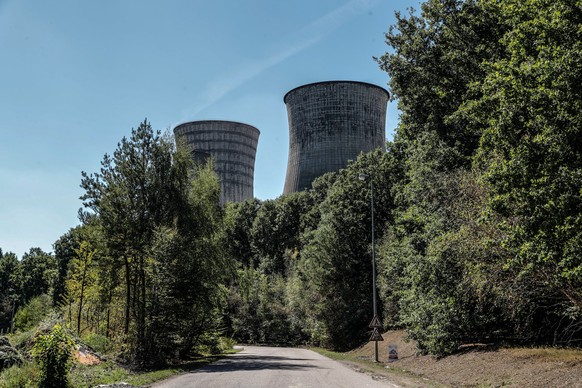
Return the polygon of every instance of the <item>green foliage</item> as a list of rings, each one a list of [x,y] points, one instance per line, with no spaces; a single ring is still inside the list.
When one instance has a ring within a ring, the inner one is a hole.
[[[510,252],[505,264],[519,275],[539,285],[531,302],[540,306],[549,305],[562,305],[556,310],[548,309],[547,314],[558,314],[572,323],[582,320],[582,191],[582,136],[582,95],[579,87],[582,77],[579,71],[582,65],[582,16],[577,2],[531,0],[522,2],[509,1],[500,6],[493,3],[511,28],[503,37],[502,42],[506,48],[507,56],[501,59],[487,61],[488,76],[474,88],[482,93],[484,97],[466,102],[467,115],[484,128],[478,163],[486,169],[485,175],[492,191],[490,209],[504,217],[500,227],[507,235],[504,245]],[[568,338],[574,333],[558,324],[551,329],[556,337]],[[582,334],[580,325],[570,326],[578,335]],[[561,295],[550,295],[548,289],[558,289]],[[488,116],[484,117],[482,107],[488,109]]]
[[[360,173],[367,173],[373,178],[374,191],[375,223],[377,227],[376,239],[382,236],[382,228],[391,218],[390,209],[392,205],[391,187],[398,170],[393,155],[379,150],[372,153],[361,155],[357,160],[339,173],[320,208],[321,218],[317,229],[305,235],[306,243],[301,255],[301,261],[297,267],[300,278],[305,279],[305,287],[311,297],[305,308],[312,324],[308,331],[318,336],[313,339],[317,342],[336,349],[344,350],[354,346],[367,337],[367,325],[373,316],[372,295],[370,183],[359,180]]]
[[[300,250],[301,218],[307,209],[306,203],[307,195],[303,193],[293,193],[274,200],[264,201],[258,210],[251,229],[251,245],[253,252],[258,259],[261,270],[267,274],[286,274],[289,264],[286,259],[292,254]]]
[[[39,324],[52,310],[50,297],[45,294],[32,298],[25,306],[23,306],[17,311],[14,324],[15,330],[26,331],[30,330]]]
[[[2,253],[0,250],[0,330],[7,332],[10,328],[12,319],[17,300],[20,293],[20,287],[21,283],[20,279],[19,262],[15,254],[11,253]]]
[[[0,372],[0,388],[37,388],[40,380],[40,371],[37,365],[32,362],[27,362],[20,366],[13,366]]]
[[[215,333],[225,305],[226,292],[222,284],[229,273],[230,261],[226,259],[220,244],[221,240],[221,214],[219,206],[219,186],[217,178],[212,169],[212,164],[198,170],[191,184],[188,206],[181,215],[183,224],[175,228],[159,228],[154,237],[150,253],[153,260],[148,270],[148,277],[151,281],[151,290],[148,294],[147,317],[147,329],[150,336],[147,350],[158,356],[167,357],[174,356],[177,350],[184,357],[202,338],[219,337]]]
[[[131,376],[129,372],[115,363],[110,361],[95,365],[85,365],[75,364],[72,369],[69,377],[71,386],[76,387],[94,387],[101,384],[115,384],[123,381],[127,382]]]
[[[21,285],[20,289],[22,294],[23,302],[26,302],[36,296],[43,294],[49,294],[57,276],[56,263],[54,256],[41,250],[40,248],[31,248],[28,252],[24,254],[19,266],[19,274]]]
[[[95,306],[104,312],[99,315],[107,337],[112,333],[126,344],[125,357],[143,366],[163,363],[177,355],[185,356],[205,333],[217,326],[225,303],[225,292],[222,285],[229,270],[229,262],[222,251],[222,212],[219,206],[219,184],[212,164],[195,167],[187,150],[180,147],[175,150],[172,139],[156,133],[145,120],[128,138],[122,139],[112,157],[105,155],[100,172],[92,175],[83,173],[84,205],[93,212],[84,214],[85,230],[74,260],[68,275],[69,292],[75,299],[78,329],[84,311],[91,312]],[[86,287],[89,287],[90,306],[83,307]],[[118,320],[123,307],[123,323]]]
[[[379,58],[380,67],[389,73],[391,90],[403,113],[395,138],[404,174],[395,187],[395,224],[389,228],[381,249],[381,293],[390,324],[405,327],[423,350],[438,355],[450,354],[463,341],[514,339],[566,343],[582,335],[580,308],[580,225],[581,215],[580,149],[580,75],[580,5],[565,1],[479,1],[429,0],[422,5],[422,15],[397,16],[398,22],[385,37],[394,51]]]
[[[225,205],[224,226],[224,230],[225,248],[229,256],[244,265],[256,267],[258,263],[251,246],[252,243],[251,230],[259,208],[262,203],[256,199],[250,199],[245,201],[236,203],[230,202]]]
[[[0,371],[5,369],[14,365],[20,365],[23,363],[23,359],[19,352],[11,345],[7,337],[0,336]]]
[[[73,344],[72,340],[61,325],[57,323],[48,334],[38,336],[35,341],[32,352],[33,357],[40,369],[40,378],[39,387],[64,387],[68,386],[68,372],[71,362],[71,352]]]
[[[79,232],[81,227],[72,228],[60,237],[53,245],[57,271],[57,277],[53,289],[52,299],[55,306],[59,306],[65,303],[67,291],[66,288],[66,280],[69,263],[75,255],[75,250],[78,249],[79,243]]]
[[[237,281],[231,287],[231,293],[229,297],[230,325],[234,337],[243,342],[250,343],[289,344],[297,343],[301,336],[300,327],[292,326],[290,312],[287,305],[286,296],[286,279],[281,275],[266,275],[259,270],[251,267],[247,267],[237,271]]]
[[[107,354],[112,350],[113,344],[111,340],[105,336],[98,334],[94,333],[90,333],[82,337],[82,341],[87,345],[93,350],[98,353],[103,354]]]
[[[95,271],[94,260],[97,251],[88,241],[81,241],[78,246],[74,251],[75,254],[69,264],[70,269],[66,283],[67,293],[73,302],[74,300],[77,305],[77,335],[81,334],[81,317],[88,290],[95,282],[97,278],[97,272]]]

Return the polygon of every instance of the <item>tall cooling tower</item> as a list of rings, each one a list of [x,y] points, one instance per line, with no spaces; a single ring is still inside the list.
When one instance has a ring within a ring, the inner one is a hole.
[[[367,152],[385,145],[385,125],[387,104],[389,95],[385,89],[368,83],[349,81],[330,81],[304,85],[289,91],[284,98],[288,113],[289,131],[289,145],[288,164],[284,192],[286,194],[310,188],[313,180],[319,176],[346,167],[349,160],[355,160],[360,152]]]
[[[221,203],[242,201],[253,198],[253,187],[255,156],[260,132],[257,128],[246,124],[228,121],[209,120],[189,122],[174,127],[174,137],[184,139],[195,160],[204,160],[204,154],[210,155],[214,160],[216,172],[220,180],[221,188]]]

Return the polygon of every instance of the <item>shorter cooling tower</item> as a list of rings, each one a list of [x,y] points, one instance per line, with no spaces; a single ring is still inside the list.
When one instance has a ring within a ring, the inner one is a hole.
[[[286,194],[310,188],[314,179],[328,172],[337,171],[347,166],[349,160],[355,160],[361,152],[368,152],[385,145],[386,109],[389,95],[386,90],[378,86],[362,82],[348,81],[329,81],[304,85],[289,91],[284,98],[288,113],[289,131],[289,145],[288,164],[284,192]]]
[[[193,158],[197,162],[204,162],[210,156],[214,159],[215,170],[220,180],[221,188],[221,203],[243,201],[254,197],[253,187],[255,156],[260,132],[257,128],[246,124],[228,121],[209,120],[189,122],[174,127],[174,137],[183,139],[189,148]]]

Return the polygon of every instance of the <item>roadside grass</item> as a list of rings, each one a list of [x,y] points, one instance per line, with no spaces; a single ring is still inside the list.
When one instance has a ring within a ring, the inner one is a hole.
[[[130,371],[112,362],[107,362],[96,365],[82,365],[76,364],[70,375],[70,379],[72,386],[81,388],[92,387],[102,384],[112,384],[124,382],[134,386],[143,386],[151,384],[158,381],[163,380],[178,374],[195,370],[218,360],[229,354],[237,353],[237,350],[231,350],[215,355],[202,355],[184,362],[177,365],[173,365],[167,368],[141,372],[136,372]]]
[[[346,353],[336,352],[317,347],[310,347],[309,349],[331,359],[356,366],[365,373],[377,376],[387,377],[392,379],[403,386],[409,387],[443,387],[443,385],[419,376],[407,370],[397,367],[391,363],[377,362],[372,361],[372,357],[361,356],[348,352]]]
[[[582,363],[582,349],[568,349],[549,347],[543,347],[537,348],[533,347],[531,348],[507,348],[508,351],[516,357],[523,358],[534,358],[546,361],[552,361],[570,363]]]
[[[75,363],[69,374],[69,378],[71,387],[79,388],[92,387],[102,384],[112,384],[124,382],[134,386],[146,386],[153,383],[173,376],[182,373],[198,369],[230,354],[238,352],[240,350],[229,350],[220,354],[214,355],[206,355],[198,356],[187,361],[167,368],[150,371],[140,372],[133,372],[115,363],[110,361],[95,365],[83,365]],[[27,362],[19,368],[15,366],[4,371],[0,372],[0,388],[11,388],[36,387],[40,377],[38,368],[33,362]]]

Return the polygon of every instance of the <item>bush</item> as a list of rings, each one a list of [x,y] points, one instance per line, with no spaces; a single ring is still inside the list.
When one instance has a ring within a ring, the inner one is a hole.
[[[8,368],[14,365],[20,365],[23,361],[22,357],[19,353],[9,342],[7,337],[0,336],[0,371],[6,368]]]
[[[52,302],[49,296],[44,294],[30,300],[26,305],[18,310],[15,317],[15,321],[14,325],[16,330],[25,331],[29,330],[38,325],[49,313],[52,309],[51,306]]]
[[[34,363],[30,362],[19,367],[17,366],[13,366],[3,371],[0,375],[0,388],[36,388],[38,385],[39,377],[40,373],[38,367]]]
[[[219,342],[219,348],[222,354],[223,353],[224,353],[232,350],[236,343],[237,342],[233,339],[229,337],[220,337]]]
[[[91,334],[86,335],[82,338],[83,342],[87,345],[94,351],[101,354],[106,354],[112,350],[113,346],[112,341],[105,336],[94,333],[89,333]]]
[[[68,387],[68,371],[71,361],[71,349],[74,344],[72,340],[61,325],[57,323],[48,335],[40,335],[35,341],[32,352],[34,359],[40,367],[40,381],[39,388],[60,387]]]

